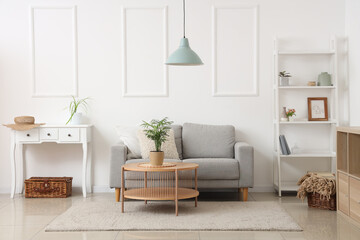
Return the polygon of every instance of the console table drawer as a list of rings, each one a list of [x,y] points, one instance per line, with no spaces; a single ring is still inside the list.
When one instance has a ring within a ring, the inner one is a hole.
[[[30,130],[24,131],[16,131],[16,140],[22,142],[28,142],[39,141],[39,129],[37,128],[35,128]]]
[[[40,139],[43,140],[57,140],[58,138],[58,129],[56,128],[41,128],[40,131]]]
[[[59,140],[63,142],[79,142],[80,140],[80,129],[78,128],[60,128],[59,131]]]

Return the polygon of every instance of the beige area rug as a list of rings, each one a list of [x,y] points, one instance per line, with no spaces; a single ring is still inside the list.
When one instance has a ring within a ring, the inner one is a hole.
[[[47,226],[45,231],[142,231],[146,230],[155,231],[261,231],[302,231],[300,227],[292,218],[278,203],[270,202],[199,202],[197,208],[194,207],[194,202],[179,202],[179,214],[176,218],[174,211],[174,202],[150,202],[146,205],[141,201],[125,201],[125,212],[121,214],[121,203],[105,201],[103,202],[81,202],[81,204],[74,205]]]

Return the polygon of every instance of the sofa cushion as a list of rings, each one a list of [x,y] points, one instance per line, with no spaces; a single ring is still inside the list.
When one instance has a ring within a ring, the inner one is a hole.
[[[240,179],[239,164],[237,160],[229,158],[196,158],[192,159],[184,159],[183,162],[186,163],[194,163],[199,164],[198,173],[198,180],[236,180]]]
[[[171,125],[171,127],[174,132],[175,142],[178,154],[180,159],[183,159],[182,148],[182,126],[180,125]]]
[[[207,125],[188,123],[183,124],[182,136],[183,154],[184,159],[189,158],[234,158],[235,131],[235,127],[228,125]]]
[[[125,179],[130,180],[136,180],[143,179],[144,172],[131,172],[125,171]],[[149,160],[147,159],[132,159],[126,161],[126,165],[128,163],[136,163],[149,162]],[[160,176],[156,173],[152,173],[154,174],[148,174],[148,178],[158,179],[159,177]],[[182,162],[181,160],[175,159],[164,159],[164,162]]]

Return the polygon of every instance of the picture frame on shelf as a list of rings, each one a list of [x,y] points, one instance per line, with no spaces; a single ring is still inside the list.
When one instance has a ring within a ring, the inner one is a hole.
[[[308,120],[311,121],[328,121],[328,109],[327,98],[325,97],[317,97],[313,98],[308,98]]]

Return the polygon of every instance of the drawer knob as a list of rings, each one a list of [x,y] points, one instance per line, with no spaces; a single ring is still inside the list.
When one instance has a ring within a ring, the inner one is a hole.
[[[49,133],[47,133],[47,136],[51,136],[51,134]]]
[[[26,134],[27,137],[30,137],[30,134]]]
[[[71,134],[68,134],[68,137],[71,137]]]

